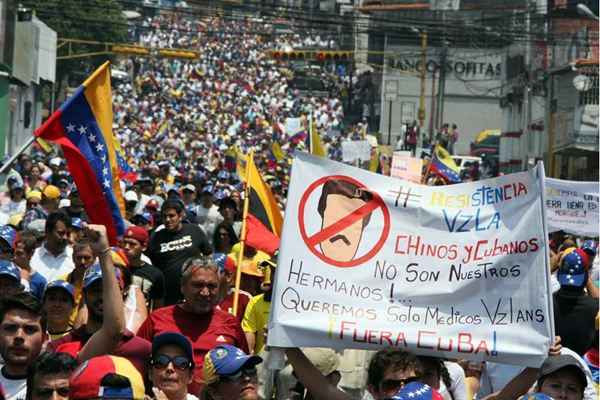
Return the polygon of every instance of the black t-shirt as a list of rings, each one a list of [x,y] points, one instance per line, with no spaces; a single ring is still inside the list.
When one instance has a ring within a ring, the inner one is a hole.
[[[163,272],[159,269],[147,263],[143,262],[141,266],[137,267],[133,267],[133,282],[139,286],[147,301],[164,299],[165,293],[165,280]]]
[[[180,290],[181,266],[188,258],[202,254],[206,255],[210,254],[212,250],[205,234],[197,225],[183,223],[181,231],[175,232],[171,232],[166,229],[162,229],[154,233],[150,241],[148,248],[148,253],[153,265],[163,272],[165,280],[165,306],[175,304],[182,298]]]
[[[573,291],[562,288],[553,295],[554,307],[554,312],[556,335],[561,337],[561,342],[562,346],[569,348],[581,355],[582,355],[592,347],[596,333],[595,328],[595,318],[599,309],[598,301],[590,296],[586,296],[582,291]]]

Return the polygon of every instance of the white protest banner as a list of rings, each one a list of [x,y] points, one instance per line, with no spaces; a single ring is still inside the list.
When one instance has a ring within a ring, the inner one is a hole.
[[[268,344],[275,347],[317,347],[374,349],[391,346],[423,354],[537,366],[546,358],[554,327],[549,281],[547,234],[544,223],[543,190],[543,165],[529,171],[471,183],[433,187],[419,185],[297,152],[293,165],[272,300]]]
[[[562,180],[551,178],[546,178],[545,184],[546,188],[545,198],[548,229],[551,232],[562,230],[569,233],[579,235],[583,235],[595,237],[599,236],[600,227],[599,220],[600,216],[599,211],[599,182],[585,182]]]
[[[288,136],[292,136],[301,131],[304,129],[302,122],[302,118],[287,118],[285,122],[285,131]]]
[[[393,153],[391,168],[391,176],[417,183],[421,183],[423,159],[412,157],[410,152],[402,152],[398,151]]]
[[[371,146],[368,140],[363,140],[359,141],[346,141],[342,142],[342,158],[344,162],[353,162],[357,160],[365,161],[370,159],[371,155]]]

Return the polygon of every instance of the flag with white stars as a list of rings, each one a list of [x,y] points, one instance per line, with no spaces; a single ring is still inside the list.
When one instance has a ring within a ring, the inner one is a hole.
[[[402,387],[395,395],[387,400],[441,400],[444,398],[436,390],[425,384],[420,382],[411,382]]]
[[[118,237],[124,234],[123,203],[119,182],[119,172],[114,137],[112,133],[112,101],[108,63],[105,63],[81,86],[76,91],[34,134],[39,137],[60,144],[66,159],[68,168],[78,189],[91,223],[101,224],[106,226],[111,244],[117,243]]]

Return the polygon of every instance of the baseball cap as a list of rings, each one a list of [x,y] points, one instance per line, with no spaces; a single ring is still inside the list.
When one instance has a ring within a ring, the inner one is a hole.
[[[7,276],[15,279],[19,284],[21,280],[20,270],[13,262],[6,260],[0,260],[0,276]]]
[[[75,217],[71,219],[71,227],[79,230],[83,229],[83,222],[81,218]]]
[[[129,190],[130,191],[126,191],[124,196],[126,201],[137,202],[138,202],[138,196],[136,192]]]
[[[9,217],[7,224],[13,227],[18,227],[21,222],[23,219],[24,214],[22,213],[18,213],[11,215],[10,218]]]
[[[553,400],[552,398],[545,394],[543,393],[537,392],[535,393],[529,393],[522,396],[517,399],[519,400]]]
[[[541,386],[541,381],[547,376],[555,372],[564,368],[570,367],[577,375],[584,388],[587,386],[587,381],[586,376],[582,369],[582,367],[579,363],[573,356],[566,354],[559,354],[561,355],[547,357],[541,366],[538,372],[538,382]]]
[[[419,382],[410,382],[404,386],[395,394],[386,400],[442,400],[443,398],[439,392],[427,385],[423,383]]]
[[[49,161],[49,165],[54,166],[60,166],[62,163],[62,159],[58,157],[54,157]]]
[[[53,185],[47,185],[45,189],[43,191],[43,195],[48,198],[53,199],[57,199],[60,197],[61,193],[59,188]]]
[[[25,197],[26,197],[27,200],[34,198],[36,198],[40,201],[42,197],[42,193],[38,190],[31,190],[27,192]]]
[[[14,246],[16,239],[17,232],[16,231],[12,226],[8,225],[2,225],[4,226],[0,226],[0,239],[4,240],[7,245],[11,248],[14,248]]]
[[[101,267],[99,263],[95,263],[87,269],[84,275],[83,282],[83,288],[86,289],[91,285],[97,281],[102,279],[102,272]],[[115,267],[115,272],[117,280],[121,282],[121,273],[119,269]]]
[[[173,332],[165,332],[154,337],[152,341],[152,355],[156,354],[160,348],[166,345],[176,345],[184,352],[186,357],[194,364],[193,357],[193,351],[191,343],[189,339],[185,336],[179,333]]]
[[[205,355],[203,369],[205,383],[209,384],[217,381],[219,376],[230,375],[235,373],[244,367],[252,367],[262,363],[262,358],[254,355],[248,355],[235,346],[225,344],[216,346]]]
[[[562,286],[581,288],[586,284],[587,280],[586,261],[587,256],[583,250],[579,249],[575,249],[564,256],[558,271],[557,272],[557,277],[560,284]]]
[[[236,268],[236,264],[234,259],[226,254],[222,253],[213,253],[213,260],[218,267],[221,272],[226,271],[231,273],[235,272]]]
[[[132,219],[132,222],[136,223],[149,224],[153,224],[154,219],[152,214],[149,212],[145,211],[135,215]]]
[[[83,400],[93,398],[144,400],[145,389],[142,377],[140,373],[129,360],[121,357],[111,356],[98,356],[86,361],[79,366],[72,374],[70,380],[70,389],[69,398],[73,400]],[[126,378],[121,380],[128,383],[127,385],[116,385],[112,383],[110,378],[118,376],[120,378]]]
[[[598,245],[596,241],[592,240],[586,240],[581,247],[582,250],[588,254],[588,256],[593,257],[596,255]]]
[[[183,191],[188,191],[196,193],[196,187],[192,184],[188,184],[183,187]]]
[[[340,363],[340,356],[333,350],[329,348],[306,348],[302,350],[305,355],[318,370],[325,376],[326,376],[338,370]]]
[[[64,290],[65,291],[70,295],[73,300],[74,300],[75,295],[74,294],[74,286],[69,283],[63,280],[54,280],[56,281],[52,281],[47,284],[44,290],[44,297],[48,291],[52,289]]]
[[[125,233],[124,237],[134,239],[141,243],[140,244],[144,245],[148,242],[149,238],[149,236],[147,230],[139,226],[134,225],[129,227],[128,228]]]
[[[212,194],[214,190],[214,186],[209,184],[203,187],[201,193],[205,194]]]

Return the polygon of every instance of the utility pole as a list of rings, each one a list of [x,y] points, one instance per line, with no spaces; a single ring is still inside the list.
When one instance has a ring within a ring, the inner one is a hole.
[[[446,69],[447,50],[447,46],[445,40],[444,41],[440,56],[439,77],[438,97],[437,104],[437,113],[436,124],[438,131],[444,123],[444,105],[445,91]]]
[[[426,30],[421,33],[421,60],[420,83],[420,93],[418,114],[419,124],[419,132],[417,145],[418,149],[423,147],[423,140],[422,136],[424,132],[425,110],[425,101],[426,79],[426,66],[427,58],[426,60],[427,42],[428,38]]]
[[[521,143],[521,149],[526,148],[525,152],[526,156],[523,164],[524,170],[526,170],[530,153],[532,150],[529,145],[531,142],[530,134],[531,134],[530,130],[532,115],[532,99],[531,76],[532,75],[531,62],[531,10],[533,3],[528,3],[525,23],[526,27],[526,37],[524,42],[525,48],[525,85],[523,93],[524,115],[524,121],[523,134],[521,137],[526,139],[527,143]]]

